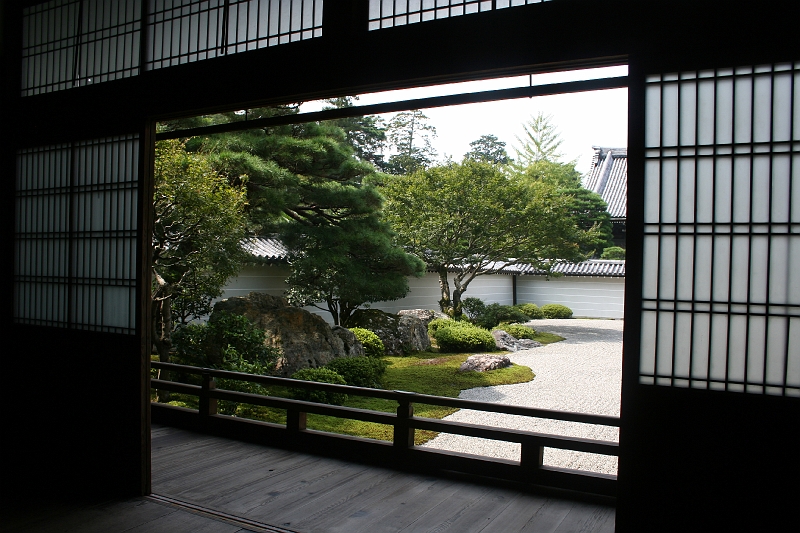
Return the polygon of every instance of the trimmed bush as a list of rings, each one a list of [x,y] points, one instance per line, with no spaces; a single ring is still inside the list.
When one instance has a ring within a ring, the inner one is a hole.
[[[494,338],[488,330],[465,322],[460,322],[452,321],[452,323],[437,328],[433,336],[439,347],[440,352],[446,353],[473,352],[494,350],[496,347]]]
[[[356,328],[349,328],[351,332],[353,332],[357,339],[364,346],[364,352],[366,356],[379,358],[385,355],[385,347],[381,339],[372,331],[362,328],[354,327]]]
[[[544,315],[544,318],[553,319],[567,319],[572,317],[573,311],[569,307],[559,304],[546,304],[541,307],[542,314]]]
[[[499,326],[493,329],[504,331],[517,339],[534,339],[536,333],[533,328],[520,324],[500,324]]]
[[[388,366],[384,360],[376,357],[368,357],[343,357],[335,359],[324,367],[332,370],[342,376],[348,385],[372,388],[381,388],[382,380]]]
[[[294,379],[324,383],[329,383],[343,385],[347,384],[344,378],[336,372],[327,368],[305,368],[297,371],[291,377]],[[300,400],[337,405],[342,405],[347,399],[347,395],[343,393],[314,390],[294,389],[293,394],[294,398]]]
[[[429,335],[435,338],[435,334],[438,329],[445,326],[449,325],[455,322],[454,320],[447,318],[437,318],[430,321],[428,325],[428,331]]]
[[[494,303],[487,306],[482,314],[477,317],[473,322],[479,326],[488,329],[492,328],[503,322],[513,323],[516,322],[524,322],[528,320],[528,316],[512,306],[502,305]]]
[[[626,252],[624,248],[616,246],[612,246],[604,249],[601,255],[601,259],[616,260],[624,260],[625,258]]]
[[[531,303],[521,304],[514,307],[531,319],[539,319],[544,318],[540,308],[536,304]]]

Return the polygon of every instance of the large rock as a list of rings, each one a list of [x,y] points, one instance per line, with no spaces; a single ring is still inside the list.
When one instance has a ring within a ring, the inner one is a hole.
[[[346,328],[341,326],[336,325],[331,327],[333,334],[340,338],[343,342],[345,351],[347,356],[365,356],[364,346],[358,340],[353,332]]]
[[[359,309],[354,312],[347,324],[351,327],[359,327],[373,331],[382,340],[387,355],[404,355],[415,352],[429,350],[431,346],[429,337],[427,333],[427,329],[419,318],[410,315],[400,316],[373,309]]]
[[[439,318],[450,318],[446,314],[439,311],[423,309],[414,309],[410,310],[402,310],[398,312],[398,316],[413,316],[417,318],[422,322],[424,327],[427,329],[428,324],[434,319]]]
[[[529,349],[541,346],[540,342],[530,339],[518,339],[503,330],[495,330],[491,332],[495,340],[495,344],[498,349],[516,352],[516,351]]]
[[[512,364],[508,356],[503,355],[481,354],[469,356],[459,369],[460,372],[473,371],[483,372],[489,370],[508,367]]]
[[[266,345],[280,349],[282,356],[278,363],[277,371],[280,375],[289,376],[301,368],[323,366],[335,358],[357,354],[358,349],[351,345],[347,348],[343,338],[350,338],[342,332],[335,333],[322,317],[289,304],[285,299],[262,293],[251,292],[248,296],[230,298],[216,303],[210,320],[214,321],[214,313],[225,311],[233,314],[244,315],[255,324],[266,331]],[[352,335],[352,340],[359,344]]]

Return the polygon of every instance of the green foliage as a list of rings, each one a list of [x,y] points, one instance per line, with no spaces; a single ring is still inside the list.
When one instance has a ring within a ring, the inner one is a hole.
[[[462,300],[462,310],[467,316],[470,320],[474,320],[485,312],[486,306],[484,302],[480,298],[470,297]]]
[[[212,314],[211,320],[203,324],[189,324],[178,329],[173,336],[177,363],[195,366],[217,368],[225,370],[233,370],[226,362],[226,357],[232,360],[241,360],[259,367],[259,374],[270,373],[281,354],[277,349],[265,346],[265,332],[249,321],[246,317],[225,312]]]
[[[394,300],[404,296],[409,292],[408,278],[412,276],[419,277],[425,273],[425,264],[418,258],[407,253],[393,242],[393,235],[387,223],[380,220],[377,207],[359,217],[341,221],[335,226],[320,226],[308,228],[297,225],[287,229],[283,238],[284,242],[290,249],[289,259],[292,271],[287,281],[289,288],[286,295],[291,303],[300,306],[324,302],[336,325],[347,326],[353,312],[365,303]]]
[[[343,357],[334,359],[324,367],[332,370],[344,378],[346,384],[359,387],[380,388],[383,376],[386,371],[388,364],[382,359],[378,357]]]
[[[455,321],[451,321],[452,323],[438,327],[433,335],[439,347],[440,351],[444,353],[467,352],[474,352],[492,350],[496,349],[495,341],[491,334],[488,330],[466,322]]]
[[[611,246],[604,249],[601,255],[601,259],[618,260],[625,260],[625,249],[621,247],[617,246]]]
[[[525,166],[516,165],[515,168],[519,176],[525,181],[529,183],[533,183],[540,182],[549,184],[559,189],[569,189],[576,188],[581,186],[581,174],[577,170],[574,163],[564,163],[546,160],[539,160],[530,163]]]
[[[435,318],[428,323],[428,332],[430,336],[434,337],[437,330],[442,327],[445,327],[452,324],[454,320],[447,318]]]
[[[305,368],[299,370],[292,375],[292,379],[345,385],[346,381],[341,375],[334,371],[327,368]],[[347,394],[334,392],[300,389],[294,389],[293,394],[294,398],[300,400],[337,405],[342,405],[347,399]]]
[[[516,138],[521,147],[516,150],[518,161],[524,165],[540,161],[558,161],[563,155],[558,151],[563,141],[552,120],[552,116],[539,112],[523,125],[524,135]]]
[[[425,266],[420,260],[396,245],[390,226],[381,219],[382,196],[371,182],[380,159],[376,152],[384,136],[380,121],[349,119],[281,126],[214,136],[193,141],[193,148],[208,155],[215,167],[233,183],[241,183],[247,188],[249,228],[252,233],[276,235],[287,246],[291,268],[286,296],[295,306],[313,305],[331,312],[335,324],[346,325],[351,313],[365,303],[398,299],[408,293],[408,276],[422,276]],[[254,118],[293,114],[297,109],[279,106],[248,110],[248,116]],[[353,105],[348,98],[329,101],[334,107],[347,107]]]
[[[386,141],[386,126],[381,116],[363,116],[359,117],[348,117],[334,120],[333,123],[345,131],[348,143],[353,149],[357,158],[370,162],[379,170],[385,169],[386,164],[383,159],[383,148]],[[349,108],[355,105],[354,100],[359,100],[358,96],[352,97],[348,96],[327,100],[331,107],[327,108]]]
[[[153,259],[152,309],[154,342],[163,361],[167,361],[171,343],[171,335],[176,323],[181,324],[210,312],[210,301],[218,295],[229,278],[238,272],[244,258],[240,243],[244,235],[246,196],[243,187],[229,185],[226,179],[218,174],[203,155],[186,153],[180,141],[158,141],[156,145],[155,161],[154,226],[152,239]]]
[[[189,324],[179,328],[173,336],[176,351],[172,361],[181,364],[258,375],[266,375],[271,373],[280,354],[277,350],[264,346],[265,332],[250,322],[246,317],[225,313],[217,313],[212,316],[213,320],[204,324]],[[256,394],[267,395],[268,391],[261,385],[253,383],[223,378],[218,378],[217,387],[221,389]],[[224,400],[217,402],[220,414],[244,416],[251,412],[252,406]]]
[[[381,339],[373,332],[364,328],[357,328],[350,328],[350,329],[364,348],[365,355],[369,357],[374,357],[378,358],[385,355],[385,347]]]
[[[484,311],[474,319],[474,323],[486,329],[492,328],[503,322],[526,322],[529,318],[523,312],[513,306],[503,305],[497,303],[493,303],[485,307]]]
[[[268,373],[270,369],[258,362],[254,362],[247,359],[241,354],[237,352],[235,348],[229,346],[222,351],[223,360],[220,365],[222,369],[234,372],[239,372],[256,375],[263,375]],[[260,384],[224,378],[217,378],[217,388],[222,389],[253,394],[268,395],[267,389]],[[218,413],[229,415],[247,416],[252,410],[252,406],[222,399],[218,403]]]
[[[466,159],[494,164],[505,165],[510,163],[511,161],[505,148],[506,143],[501,141],[494,135],[482,135],[479,139],[470,143],[470,151],[463,157]]]
[[[385,181],[383,190],[387,198],[385,209],[386,218],[397,233],[399,243],[408,251],[423,259],[440,277],[442,311],[457,317],[462,313],[461,296],[476,276],[497,272],[498,262],[508,266],[522,262],[546,269],[551,267],[553,259],[578,260],[582,258],[579,245],[586,237],[571,218],[567,200],[559,195],[555,186],[547,183],[529,184],[515,175],[508,175],[495,165],[466,160],[461,164],[453,163]],[[459,271],[452,275],[453,292],[448,275],[451,265],[459,265]]]
[[[398,175],[407,174],[429,167],[437,155],[432,145],[432,139],[436,137],[436,128],[428,123],[429,118],[419,110],[414,110],[397,113],[387,124],[387,136],[390,143],[397,153],[390,156],[385,168],[387,172]]]
[[[541,311],[545,318],[552,319],[567,319],[572,317],[573,311],[569,307],[559,304],[546,304],[541,307]]]
[[[613,243],[613,235],[610,215],[607,210],[607,204],[599,195],[582,187],[560,189],[561,194],[569,198],[569,210],[578,228],[586,231],[590,238],[581,243],[581,252],[588,256],[595,255],[599,252]]]
[[[514,307],[531,319],[540,319],[544,317],[541,311],[537,305],[532,303],[528,303],[524,304],[520,304]]]
[[[536,331],[531,327],[520,324],[511,323],[509,324],[501,324],[497,327],[493,329],[502,330],[518,339],[535,339],[536,335]]]

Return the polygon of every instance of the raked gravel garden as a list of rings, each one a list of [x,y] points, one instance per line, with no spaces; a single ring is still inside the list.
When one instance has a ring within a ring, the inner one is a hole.
[[[462,391],[459,397],[463,399],[502,403],[546,409],[605,415],[619,416],[621,382],[623,321],[582,319],[551,320],[532,320],[526,325],[562,336],[567,340],[508,354],[513,363],[530,367],[536,377],[528,383],[474,388]],[[560,435],[618,442],[618,428],[579,423],[464,410],[460,410],[444,419],[449,420]],[[520,460],[520,445],[516,444],[442,433],[424,445],[433,448],[514,460]],[[617,457],[546,448],[543,461],[547,465],[611,474],[617,474]]]

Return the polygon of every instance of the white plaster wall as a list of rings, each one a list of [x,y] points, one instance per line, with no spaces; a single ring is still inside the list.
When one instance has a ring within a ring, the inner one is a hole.
[[[542,276],[519,276],[517,283],[517,303],[535,303],[540,306],[547,303],[558,303],[569,306],[577,317],[623,318],[624,278],[580,277],[567,276],[548,279]],[[276,296],[282,296],[286,289],[285,279],[289,276],[289,267],[285,265],[268,266],[248,266],[243,268],[238,276],[231,279],[219,299],[246,295],[252,291],[263,292]],[[410,293],[405,297],[394,301],[372,303],[371,307],[392,313],[405,309],[438,309],[440,294],[438,275],[434,273],[427,273],[422,278],[409,278]],[[510,306],[513,302],[513,281],[510,275],[488,275],[476,277],[470,284],[463,297],[477,297],[487,303],[498,303]],[[332,319],[329,312],[313,307],[306,307],[307,310],[318,314],[332,324]],[[452,275],[450,277],[452,291]]]
[[[391,313],[395,313],[404,309],[439,309],[439,301],[441,297],[438,274],[432,273],[428,273],[420,278],[409,278],[409,294],[404,298],[393,301],[372,303],[370,307]],[[512,290],[512,277],[507,275],[488,275],[476,277],[469,285],[463,297],[475,297],[480,298],[487,303],[498,303],[506,305],[511,305],[513,299]],[[449,277],[451,291],[453,290],[452,273]]]
[[[285,265],[274,265],[272,266],[247,266],[242,269],[237,277],[231,279],[218,300],[238,296],[245,296],[253,291],[266,293],[276,296],[282,296],[287,288],[285,281],[289,274],[289,267]],[[405,309],[439,309],[440,290],[438,274],[426,273],[422,278],[409,278],[409,294],[400,300],[373,303],[369,307],[392,313]],[[512,277],[507,275],[477,276],[469,285],[463,297],[477,297],[488,303],[498,303],[510,306],[513,302],[512,287]],[[310,306],[304,309],[318,314],[331,324],[332,320],[329,312]],[[452,273],[449,277],[452,291]]]
[[[625,286],[624,278],[588,277],[566,276],[548,279],[543,276],[519,276],[517,284],[517,303],[534,303],[540,306],[549,303],[557,303],[565,305],[572,309],[575,317],[608,318],[623,319]]]
[[[230,279],[219,299],[241,296],[245,296],[251,292],[263,292],[275,296],[282,296],[287,288],[285,281],[290,273],[289,265],[273,265],[271,266],[246,266],[242,268],[238,276]]]

